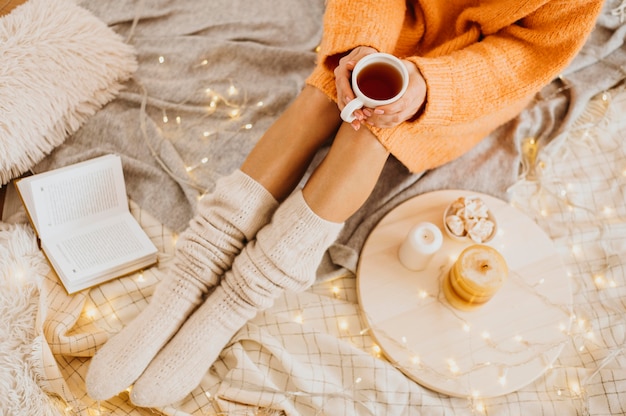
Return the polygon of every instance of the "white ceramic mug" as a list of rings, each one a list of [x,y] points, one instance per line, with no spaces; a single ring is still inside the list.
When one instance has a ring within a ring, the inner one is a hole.
[[[354,111],[364,107],[373,108],[395,102],[404,94],[408,86],[409,76],[407,69],[401,60],[392,55],[385,53],[374,53],[365,56],[357,62],[351,76],[352,88],[356,98],[349,102],[341,112],[341,118],[347,122],[352,122],[355,118]]]

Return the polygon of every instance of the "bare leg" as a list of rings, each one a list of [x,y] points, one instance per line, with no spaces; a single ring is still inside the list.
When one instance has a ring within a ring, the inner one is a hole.
[[[301,179],[318,149],[336,132],[341,122],[337,106],[320,91],[314,87],[306,86],[295,100],[266,132],[255,146],[241,166],[241,170],[264,186],[277,200],[282,201],[290,194]]]
[[[324,219],[335,222],[343,222],[361,207],[371,193],[379,177],[389,153],[368,129],[362,128],[356,131],[348,124],[343,123],[327,156],[313,174],[303,189],[304,198],[314,212]]]
[[[316,88],[307,86],[286,111],[262,137],[243,163],[241,170],[260,183],[278,200],[282,200],[290,194],[301,179],[316,152],[331,135],[337,131],[336,137],[327,156],[308,181],[303,191],[305,199],[315,213],[328,221],[343,222],[363,204],[373,189],[389,154],[368,129],[362,128],[356,131],[349,125],[341,122],[337,106]]]

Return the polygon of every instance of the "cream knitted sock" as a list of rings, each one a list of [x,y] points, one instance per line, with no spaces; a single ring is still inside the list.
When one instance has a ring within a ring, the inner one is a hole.
[[[192,315],[174,337],[158,354],[135,384],[131,393],[131,400],[138,406],[160,407],[181,400],[196,387],[222,350],[237,331],[260,310],[267,309],[283,291],[303,291],[315,281],[315,273],[325,251],[336,238],[343,225],[324,220],[312,212],[304,200],[300,191],[296,191],[277,210],[270,224],[260,230],[255,241],[249,242],[243,251],[236,257],[231,270],[227,271],[219,286]]]
[[[259,228],[268,223],[278,203],[264,187],[242,172],[238,170],[232,174],[219,180],[214,191],[200,201],[196,215],[190,222],[188,229],[182,233],[176,247],[176,253],[172,266],[167,270],[170,274],[159,283],[148,306],[128,325],[108,341],[92,358],[86,378],[87,391],[93,399],[101,400],[108,399],[131,385],[141,374],[153,358],[179,328],[204,297],[219,281],[224,272],[230,268],[234,258],[242,249],[246,240],[252,240]]]

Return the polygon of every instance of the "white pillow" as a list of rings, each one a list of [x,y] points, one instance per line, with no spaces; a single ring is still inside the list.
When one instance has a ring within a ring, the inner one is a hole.
[[[30,169],[79,128],[86,119],[115,97],[124,83],[138,67],[134,49],[97,17],[71,0],[30,0],[0,19],[0,181],[2,185]]]

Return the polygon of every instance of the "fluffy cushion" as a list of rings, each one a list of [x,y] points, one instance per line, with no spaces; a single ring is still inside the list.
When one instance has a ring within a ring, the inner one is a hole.
[[[49,270],[48,262],[38,248],[35,236],[29,227],[21,225],[12,225],[0,222],[0,315],[2,319],[0,326],[0,398],[0,415],[32,415],[51,416],[60,414],[55,410],[53,399],[46,394],[37,382],[41,365],[38,358],[41,354],[41,339],[37,338],[38,333],[36,321],[39,295],[38,286]]]
[[[127,80],[137,67],[134,49],[93,14],[69,0],[30,0],[0,19],[0,132],[0,182],[4,184],[28,170],[79,128],[87,118],[112,99],[122,88],[121,83]]]

